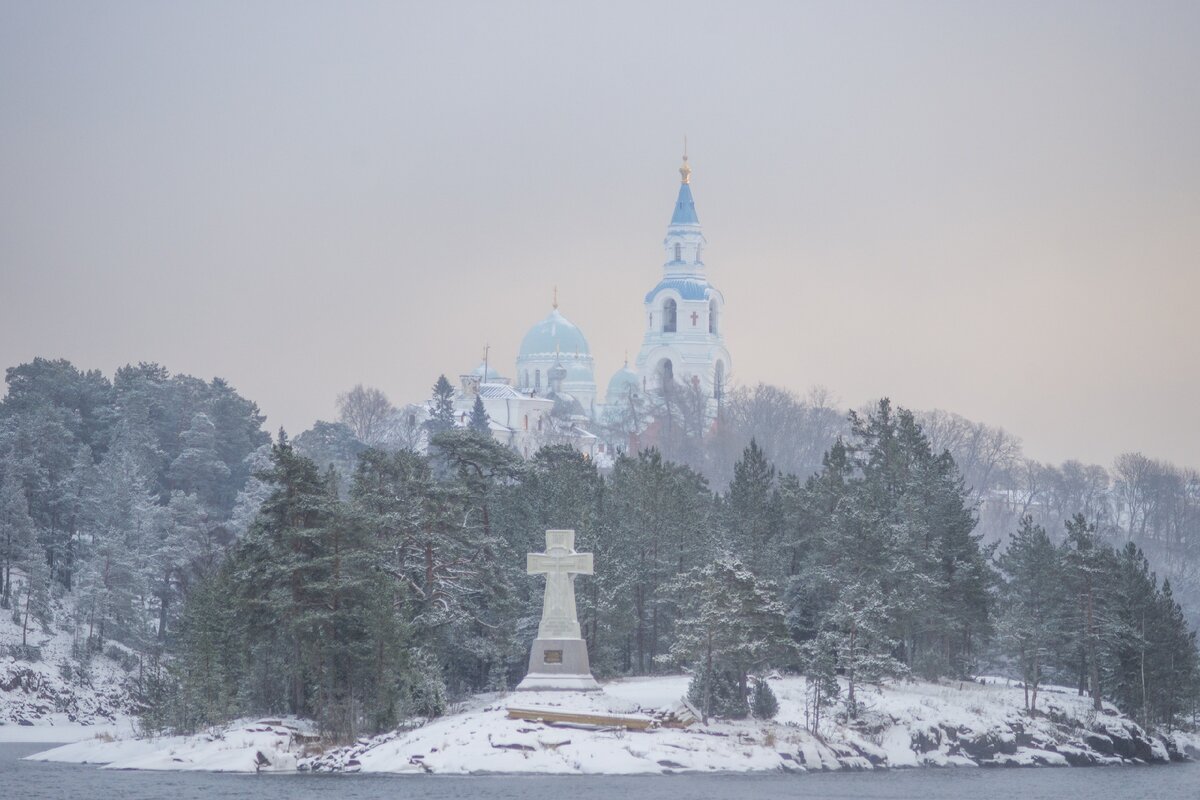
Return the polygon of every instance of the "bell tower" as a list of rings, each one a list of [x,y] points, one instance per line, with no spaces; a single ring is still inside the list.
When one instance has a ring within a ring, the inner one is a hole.
[[[646,295],[644,301],[645,333],[636,360],[636,368],[646,392],[651,395],[677,389],[701,391],[707,398],[714,413],[723,395],[731,366],[730,356],[724,344],[723,325],[724,297],[708,280],[703,256],[706,242],[701,229],[692,193],[692,172],[685,146],[677,198],[664,241],[665,259],[661,280]]]

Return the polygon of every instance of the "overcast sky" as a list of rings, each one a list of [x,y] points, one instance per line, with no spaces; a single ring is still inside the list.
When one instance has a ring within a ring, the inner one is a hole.
[[[563,313],[582,328],[592,345],[600,388],[641,341],[643,295],[659,278],[683,135],[688,134],[710,278],[724,291],[734,382],[826,387],[847,407],[885,395],[910,408],[943,408],[1016,432],[1031,457],[1105,462],[1127,449],[1200,467],[1200,2],[722,3],[76,3],[7,1],[0,4],[0,366],[56,356],[109,373],[126,362],[157,361],[178,372],[226,378],[293,434],[334,413],[335,395],[360,381],[384,389],[396,403],[424,398],[438,374],[470,370],[490,342],[493,362],[509,375],[522,333],[547,312],[556,283]]]

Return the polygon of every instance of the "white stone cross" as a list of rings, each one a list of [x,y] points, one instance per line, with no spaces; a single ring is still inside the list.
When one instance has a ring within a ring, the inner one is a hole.
[[[582,637],[577,616],[574,589],[574,579],[577,574],[593,575],[593,554],[574,552],[574,530],[547,530],[546,535],[546,553],[527,553],[527,574],[546,574],[546,587],[544,596],[543,613],[538,632],[538,639],[578,639]]]

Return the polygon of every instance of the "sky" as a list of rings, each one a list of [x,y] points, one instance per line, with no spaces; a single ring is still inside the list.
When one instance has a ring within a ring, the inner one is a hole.
[[[658,281],[685,134],[710,278],[723,292],[733,383],[826,388],[847,408],[887,395],[906,408],[949,410],[1018,434],[1029,457],[1107,463],[1126,450],[1200,467],[1200,2],[701,3],[34,2],[0,1],[0,366],[53,356],[110,374],[122,364],[156,360],[175,372],[226,379],[293,434],[335,414],[335,397],[358,382],[382,388],[395,403],[423,400],[440,372],[452,377],[477,365],[487,343],[491,362],[510,376],[522,333],[548,313],[555,285],[563,313],[584,330],[596,359],[599,388],[641,342],[643,294]]]

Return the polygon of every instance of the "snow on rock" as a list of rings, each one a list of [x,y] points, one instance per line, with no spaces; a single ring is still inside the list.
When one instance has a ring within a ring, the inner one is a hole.
[[[66,745],[30,756],[27,760],[101,764],[110,769],[203,771],[226,772],[294,772],[305,747],[318,738],[311,724],[300,720],[285,718],[281,719],[242,720],[216,731],[198,735],[119,740],[94,739]]]
[[[92,741],[60,748],[31,758],[109,763],[109,768],[245,771],[286,770],[329,772],[440,773],[642,774],[646,773],[845,770],[929,766],[1070,766],[1129,763],[1160,763],[1197,751],[1200,737],[1178,733],[1155,739],[1107,705],[1099,712],[1092,711],[1090,699],[1056,687],[1043,688],[1036,719],[1024,714],[1022,688],[999,682],[903,682],[880,687],[857,687],[862,713],[854,722],[830,717],[814,735],[805,724],[805,680],[795,677],[770,679],[781,708],[775,720],[712,721],[682,729],[658,726],[642,731],[592,725],[509,719],[509,708],[652,718],[677,705],[687,686],[687,676],[613,680],[598,693],[534,692],[477,695],[435,720],[412,720],[395,731],[319,752],[311,731],[295,720],[244,721],[204,735],[129,742]]]

